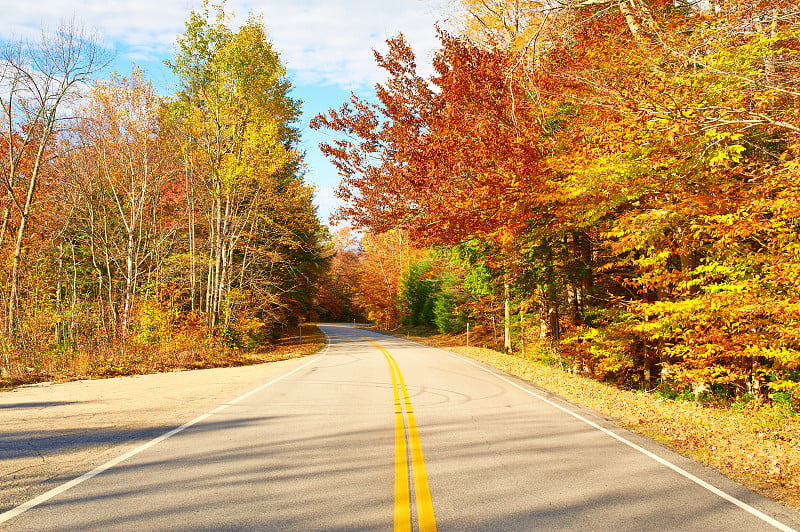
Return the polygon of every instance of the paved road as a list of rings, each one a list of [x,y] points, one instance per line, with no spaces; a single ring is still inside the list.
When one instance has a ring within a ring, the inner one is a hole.
[[[427,529],[454,530],[746,530],[800,529],[798,515],[644,438],[622,430],[590,410],[571,405],[545,392],[451,353],[347,327],[322,326],[331,341],[324,353],[287,367],[254,392],[219,407],[169,436],[141,447],[128,446],[129,455],[111,467],[101,466],[80,482],[0,524],[0,528],[12,530],[170,529],[349,530]]]
[[[46,383],[20,387],[11,392],[0,392],[0,514],[20,504],[168,431],[305,363],[305,359],[294,359],[266,364],[131,376],[109,379],[87,380],[56,384]]]

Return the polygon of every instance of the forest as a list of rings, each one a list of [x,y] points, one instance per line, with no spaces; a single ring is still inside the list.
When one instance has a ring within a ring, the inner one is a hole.
[[[489,345],[629,388],[671,394],[710,394],[800,406],[800,7],[790,1],[687,0],[462,0],[455,29],[438,29],[440,47],[432,58],[433,76],[424,76],[413,49],[401,34],[388,40],[388,52],[374,54],[388,81],[376,86],[374,101],[357,97],[315,118],[311,126],[336,136],[322,148],[343,177],[337,195],[348,203],[335,216],[356,229],[333,235],[337,250],[320,299],[324,307],[339,310],[338,320],[360,315],[383,327],[429,327],[464,338],[469,322],[475,331],[491,331]]]
[[[0,59],[3,110],[0,167],[2,222],[0,229],[1,357],[2,381],[18,383],[61,375],[108,375],[185,366],[225,348],[247,348],[271,342],[312,308],[316,282],[328,263],[327,230],[317,219],[310,186],[303,182],[303,156],[298,149],[300,102],[292,98],[286,70],[258,18],[251,16],[235,31],[221,7],[212,13],[192,11],[169,64],[178,80],[178,92],[165,98],[138,68],[129,76],[101,74],[110,59],[96,36],[73,21],[38,39],[5,42]]]
[[[100,76],[109,60],[96,37],[72,22],[40,40],[4,42],[0,64],[2,92],[0,271],[0,370],[4,382],[26,382],[58,373],[114,375],[145,364],[152,370],[186,366],[227,349],[246,350],[268,345],[304,320],[369,321],[384,330],[403,326],[466,338],[470,326],[477,342],[634,390],[761,399],[800,407],[800,8],[792,1],[688,0],[460,0],[446,29],[438,28],[439,48],[424,66],[402,34],[374,57],[386,77],[370,99],[356,97],[311,121],[335,139],[321,147],[343,177],[337,194],[346,204],[334,216],[332,233],[317,217],[300,147],[300,102],[292,97],[292,82],[259,17],[251,16],[235,30],[223,9],[192,11],[169,64],[179,84],[176,93],[162,97],[143,71]]]

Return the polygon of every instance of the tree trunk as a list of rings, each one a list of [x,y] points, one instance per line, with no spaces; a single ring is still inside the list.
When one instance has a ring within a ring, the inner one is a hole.
[[[8,306],[7,325],[7,331],[9,338],[13,341],[16,337],[17,329],[19,286],[19,273],[25,232],[30,214],[43,156],[46,143],[50,135],[50,128],[46,127],[38,148],[32,171],[29,180],[25,203],[20,215],[20,221],[14,247]]]
[[[509,354],[512,350],[512,346],[510,330],[510,316],[509,285],[507,281],[504,284],[504,351]]]
[[[103,275],[102,270],[98,262],[97,253],[97,245],[95,237],[96,233],[94,213],[94,210],[90,204],[89,209],[90,236],[89,237],[90,251],[92,263],[97,280],[98,285],[97,292],[97,311],[100,317],[103,328],[107,331],[108,327],[104,311],[103,298]],[[62,244],[60,242],[60,254]]]
[[[581,258],[584,268],[584,275],[582,281],[584,293],[584,301],[588,300],[590,294],[593,287],[593,266],[594,262],[593,257],[593,253],[591,240],[585,232],[579,232],[580,242],[580,252]]]
[[[551,341],[557,341],[561,339],[560,328],[560,318],[559,316],[557,300],[552,293],[548,299],[548,324]]]
[[[20,266],[24,235],[28,216],[24,213],[21,218],[14,247],[12,269],[10,283],[10,291],[8,303],[7,326],[7,331],[8,335],[12,340],[16,339],[18,314],[19,270]]]
[[[492,321],[493,337],[493,348],[497,348],[497,334],[496,321],[495,312],[493,308],[491,316]]]
[[[216,311],[217,315],[216,323],[219,323],[219,316],[222,311],[222,305],[227,295],[227,288],[229,273],[229,266],[228,262],[230,243],[229,234],[230,230],[231,200],[229,194],[226,198],[225,212],[223,219],[223,225],[220,237],[220,254],[218,260],[220,270],[217,287],[218,293],[216,297],[217,303],[217,307]],[[228,309],[225,313],[225,326],[228,326],[230,317]]]
[[[747,389],[749,394],[754,398],[759,398],[761,395],[761,383],[758,374],[759,362],[757,357],[753,357],[750,366],[750,371],[749,378],[747,384]]]
[[[134,249],[134,237],[133,233],[129,232],[127,240],[126,253],[126,264],[125,287],[123,298],[123,310],[121,324],[121,331],[123,343],[126,339],[132,301],[132,297],[134,269],[134,261],[133,257]]]
[[[4,210],[3,220],[2,227],[0,227],[0,248],[1,250],[5,241],[5,237],[8,227],[11,207],[10,203],[6,203]]]
[[[775,74],[775,58],[771,51],[773,47],[770,46],[764,59],[764,74],[767,79],[767,83],[770,84],[772,80],[770,78]],[[773,7],[772,18],[770,25],[769,35],[770,39],[774,38],[777,30],[778,9]],[[765,30],[759,14],[757,15],[754,22],[757,32],[763,34]]]
[[[697,265],[697,258],[694,250],[680,252],[681,271],[685,272],[687,282],[690,281],[693,276],[692,272]],[[698,291],[698,286],[690,285],[688,291],[691,294],[696,294]]]
[[[70,242],[72,261],[73,276],[72,283],[70,322],[70,338],[74,345],[76,341],[76,335],[77,329],[75,321],[76,316],[77,294],[77,263],[75,253],[75,247],[74,243]]]
[[[219,311],[219,288],[221,279],[220,276],[222,265],[222,211],[221,204],[222,198],[214,197],[214,205],[212,251],[210,258],[209,271],[209,290],[208,323],[210,328],[214,328],[218,325]]]
[[[556,280],[553,254],[552,247],[548,244],[545,257],[546,263],[546,293],[548,332],[550,339],[554,342],[560,340],[560,326],[558,296],[558,289]]]
[[[546,285],[540,284],[537,289],[539,312],[539,338],[542,340],[548,337],[548,331],[547,308],[548,308],[546,294]]]
[[[115,335],[117,332],[117,316],[114,308],[113,289],[113,281],[110,254],[107,245],[104,250],[104,259],[106,272],[108,283],[107,293],[108,301],[108,317]],[[108,227],[108,217],[105,212],[103,217],[104,223],[104,234],[105,242],[109,242]]]
[[[584,324],[584,313],[587,300],[593,284],[591,241],[584,231],[573,231],[572,236],[572,252],[574,268],[574,275],[572,281],[572,299],[570,302],[573,315],[573,323],[577,326]]]
[[[211,314],[212,310],[213,288],[213,282],[215,259],[214,247],[216,240],[216,218],[214,215],[216,211],[216,199],[212,199],[212,206],[209,215],[210,225],[210,232],[208,244],[208,258],[206,272],[204,307],[207,317],[207,323],[211,328],[212,324],[212,319]]]
[[[64,264],[63,255],[63,241],[59,239],[59,254],[57,280],[56,293],[56,310],[59,315],[55,328],[55,343],[58,347],[62,340],[63,322],[63,296],[62,292],[63,288],[63,280],[62,280]]]
[[[652,390],[653,386],[652,371],[652,358],[649,353],[650,349],[646,344],[644,350],[645,354],[643,360],[643,374],[645,390],[648,391]]]
[[[660,364],[660,354],[658,348],[653,348],[652,342],[645,338],[642,341],[642,373],[644,386],[647,391],[653,389],[653,381],[654,365]],[[657,291],[648,291],[645,298],[648,303],[653,303],[659,301],[659,295]],[[650,317],[645,315],[645,322],[650,322]]]
[[[618,3],[620,11],[624,16],[627,25],[636,42],[639,44],[644,44],[641,28],[638,23],[633,13],[628,5],[628,0],[622,0]]]
[[[188,154],[185,157],[184,171],[185,169],[185,181],[187,202],[189,250],[190,266],[190,294],[191,300],[190,307],[193,312],[196,308],[196,288],[197,284],[196,261],[195,232],[194,201],[194,188],[192,184],[190,173],[191,167]]]
[[[579,302],[578,290],[579,290],[577,282],[573,279],[569,279],[566,284],[567,303],[570,313],[570,320],[573,325],[577,326],[581,324],[581,314]]]

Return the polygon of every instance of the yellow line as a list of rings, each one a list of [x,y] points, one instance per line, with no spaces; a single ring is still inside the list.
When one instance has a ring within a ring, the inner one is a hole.
[[[436,527],[431,496],[417,427],[410,400],[403,377],[394,358],[386,352],[386,354],[391,360],[397,371],[405,403],[408,422],[409,440],[412,464],[412,468],[419,528],[421,532],[436,532]]]
[[[410,508],[406,443],[402,407],[397,386],[397,380],[394,369],[390,364],[391,373],[394,396],[395,414],[395,469],[394,492],[394,530],[398,532],[411,531],[411,519]]]
[[[411,468],[413,476],[418,522],[420,532],[433,532],[437,530],[428,480],[417,427],[409,395],[402,375],[396,361],[386,349],[366,336],[356,333],[377,347],[385,356],[390,367],[394,394],[395,408],[395,531],[410,530],[410,505],[408,489],[408,469],[404,427],[401,407],[397,384],[399,380],[408,421],[408,436],[411,455]]]

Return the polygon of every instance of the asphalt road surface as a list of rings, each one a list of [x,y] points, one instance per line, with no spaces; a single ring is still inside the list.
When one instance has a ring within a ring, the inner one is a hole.
[[[321,354],[280,366],[281,372],[252,387],[251,391],[209,409],[205,414],[172,429],[156,430],[133,444],[113,446],[105,451],[108,461],[66,480],[0,514],[0,530],[171,530],[244,529],[267,530],[637,530],[800,530],[799,514],[762,497],[644,437],[627,432],[591,410],[575,406],[536,387],[459,356],[411,342],[344,326],[322,325],[330,344]]]

